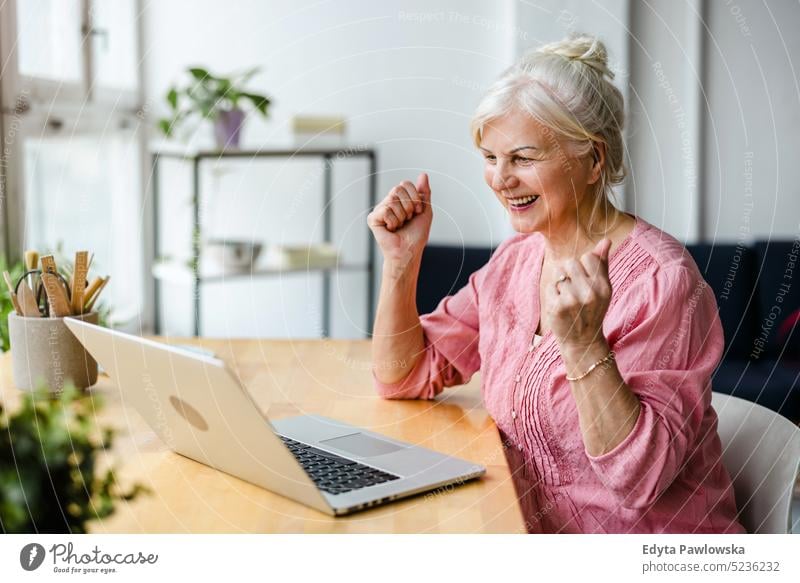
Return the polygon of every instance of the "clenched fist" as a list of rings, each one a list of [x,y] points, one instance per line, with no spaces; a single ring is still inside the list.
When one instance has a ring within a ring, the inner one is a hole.
[[[367,217],[368,224],[383,255],[385,263],[395,267],[406,266],[412,261],[420,258],[429,236],[432,219],[431,192],[427,174],[421,173],[415,184],[407,180],[392,188],[388,194]]]
[[[610,303],[612,289],[608,273],[608,257],[611,241],[605,237],[595,246],[594,250],[568,262],[563,266],[564,273],[556,284],[545,289],[545,296],[549,309],[549,315],[553,332],[562,346],[582,350],[593,343],[604,341],[602,328],[604,319]]]

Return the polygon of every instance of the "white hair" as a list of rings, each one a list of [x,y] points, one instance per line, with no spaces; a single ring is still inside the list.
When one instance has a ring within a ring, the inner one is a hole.
[[[624,102],[622,94],[611,82],[614,76],[608,67],[608,56],[604,44],[595,37],[581,34],[548,44],[527,53],[504,72],[489,89],[474,113],[471,124],[472,137],[477,147],[481,144],[484,125],[515,111],[529,114],[548,130],[568,143],[573,154],[577,156],[588,154],[600,143],[605,147],[605,162],[596,189],[598,203],[610,200],[612,186],[621,183],[625,176],[622,130],[624,119]]]

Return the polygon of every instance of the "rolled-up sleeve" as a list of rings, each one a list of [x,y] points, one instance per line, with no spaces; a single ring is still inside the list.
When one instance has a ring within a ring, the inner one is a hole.
[[[599,456],[587,455],[593,469],[606,487],[628,508],[646,508],[652,505],[674,480],[703,436],[699,434],[705,412],[711,401],[711,377],[722,356],[724,340],[713,292],[697,271],[683,264],[659,269],[651,280],[632,286],[621,300],[639,305],[629,331],[621,336],[613,345],[619,370],[628,387],[639,397],[641,409],[633,430],[614,449]]]
[[[424,340],[424,350],[409,373],[402,380],[389,384],[383,383],[373,374],[374,385],[379,395],[388,399],[432,399],[445,388],[466,383],[480,367],[480,357],[478,348],[479,334],[478,287],[488,264],[470,276],[467,284],[455,294],[444,298],[433,312],[420,317]]]
[[[510,250],[526,235],[517,235],[504,241],[496,248],[488,262],[469,277],[467,284],[453,295],[445,297],[433,312],[420,316],[424,339],[424,352],[416,361],[411,371],[401,380],[391,384],[382,383],[373,375],[374,386],[379,395],[388,399],[432,399],[445,388],[467,383],[481,367],[481,358],[479,348],[480,320],[480,299],[483,289],[498,277],[497,265],[501,260],[516,257]]]

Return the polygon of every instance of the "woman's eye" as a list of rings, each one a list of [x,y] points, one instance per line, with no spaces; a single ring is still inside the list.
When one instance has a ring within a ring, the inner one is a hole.
[[[493,163],[496,161],[496,157],[493,155],[486,155],[484,156],[487,161],[488,162]]]
[[[531,158],[523,157],[516,157],[515,160],[518,163],[522,165],[528,165],[534,162],[535,162],[535,160]]]

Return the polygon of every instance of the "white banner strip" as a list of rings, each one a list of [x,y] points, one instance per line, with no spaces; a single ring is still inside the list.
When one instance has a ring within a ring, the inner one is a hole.
[[[482,581],[495,583],[523,580],[543,581],[579,577],[591,582],[660,581],[800,581],[798,566],[799,537],[788,535],[567,535],[526,536],[520,535],[175,535],[5,535],[0,538],[0,581],[63,581],[89,578],[108,582],[185,581],[187,576],[200,576],[202,581],[244,581],[256,576],[259,581],[298,581],[408,583],[419,581]]]

